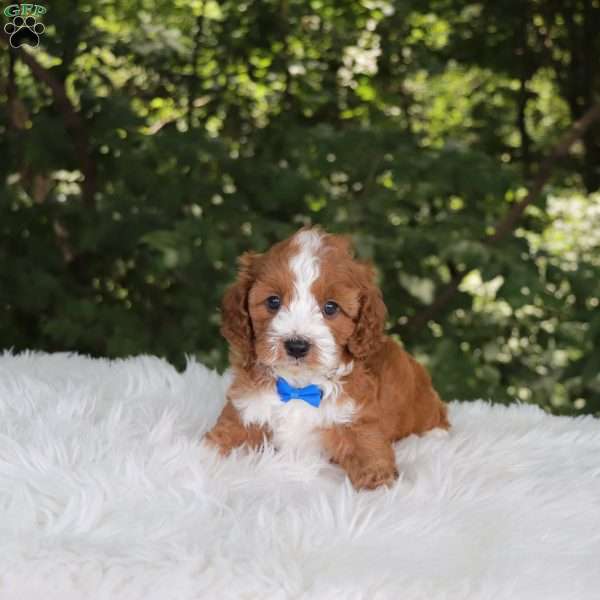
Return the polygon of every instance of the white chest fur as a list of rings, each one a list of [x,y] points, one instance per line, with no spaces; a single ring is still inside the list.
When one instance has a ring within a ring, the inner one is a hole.
[[[351,422],[356,410],[355,403],[350,399],[335,399],[326,395],[317,409],[304,401],[293,399],[286,403],[282,402],[275,390],[263,389],[234,399],[233,403],[239,412],[244,425],[255,424],[266,426],[271,430],[273,445],[279,449],[301,448],[303,452],[321,453],[320,429]]]

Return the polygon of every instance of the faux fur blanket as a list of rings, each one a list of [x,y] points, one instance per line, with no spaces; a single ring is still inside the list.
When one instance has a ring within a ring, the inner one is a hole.
[[[531,406],[492,406],[483,402],[450,404],[451,432],[408,438],[395,446],[402,477],[392,489],[355,493],[338,467],[300,454],[238,452],[224,460],[200,445],[202,434],[213,424],[222,404],[226,380],[192,361],[182,375],[160,359],[145,357],[112,362],[69,355],[0,355],[0,598],[14,600],[126,599],[161,600],[229,598],[424,599],[594,600],[600,598],[600,422],[592,418],[555,418]]]

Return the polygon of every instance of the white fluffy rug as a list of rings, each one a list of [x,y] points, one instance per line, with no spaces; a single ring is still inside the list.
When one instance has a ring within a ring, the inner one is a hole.
[[[452,432],[409,438],[395,447],[402,477],[393,489],[355,493],[337,467],[298,455],[238,453],[223,461],[200,445],[201,434],[215,421],[227,382],[193,361],[182,375],[161,360],[148,357],[112,362],[65,355],[0,356],[0,598],[13,600],[126,599],[155,600],[249,598],[428,599],[595,600],[600,598],[600,422],[591,418],[554,418],[531,406],[493,407],[482,402],[451,405]]]

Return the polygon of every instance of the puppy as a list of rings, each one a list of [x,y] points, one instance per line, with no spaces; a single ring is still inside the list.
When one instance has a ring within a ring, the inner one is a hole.
[[[448,428],[447,409],[437,394],[425,369],[384,333],[386,309],[370,266],[354,259],[348,239],[314,229],[303,229],[263,254],[246,253],[242,256],[237,280],[225,293],[222,304],[222,333],[229,343],[233,379],[222,414],[206,438],[224,454],[241,445],[257,448],[269,440],[276,448],[298,447],[304,452],[321,452],[344,469],[355,488],[374,488],[392,483],[398,475],[392,443],[411,434],[421,434],[435,427]]]

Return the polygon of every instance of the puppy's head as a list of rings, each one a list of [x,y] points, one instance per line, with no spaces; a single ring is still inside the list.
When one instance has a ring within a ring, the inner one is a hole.
[[[317,229],[303,229],[290,238],[275,245],[263,255],[249,253],[242,256],[237,281],[226,291],[222,305],[222,331],[238,361],[246,365],[257,362],[272,369],[274,373],[296,377],[314,374],[325,376],[336,372],[342,364],[353,359],[362,360],[378,349],[382,341],[386,310],[371,267],[354,259],[347,238],[326,234]]]

